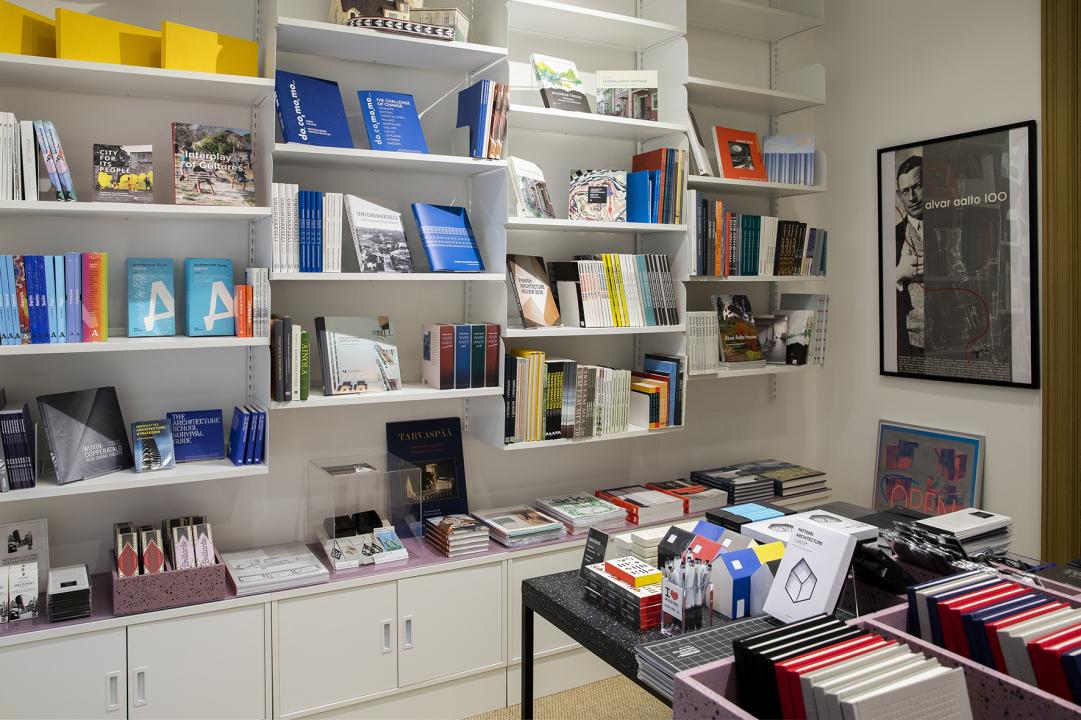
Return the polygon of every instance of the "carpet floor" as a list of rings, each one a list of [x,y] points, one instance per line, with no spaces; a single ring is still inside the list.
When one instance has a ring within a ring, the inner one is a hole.
[[[536,699],[534,703],[534,716],[540,720],[671,720],[672,710],[625,677],[621,675]],[[473,716],[470,720],[518,720],[520,716],[520,705],[509,707]]]

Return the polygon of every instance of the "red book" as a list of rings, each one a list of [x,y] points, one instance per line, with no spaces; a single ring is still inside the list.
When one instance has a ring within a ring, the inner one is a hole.
[[[959,635],[963,638],[964,633],[960,618],[963,612],[993,604],[998,601],[1027,591],[1013,582],[1003,581],[994,585],[938,603],[938,610],[943,636],[943,644],[949,651],[960,653]],[[967,657],[967,653],[962,653]]]
[[[998,639],[998,631],[1005,628],[1057,610],[1070,607],[1064,602],[1056,601],[1017,614],[985,625],[985,630],[994,659],[996,669],[1006,674],[1008,670]]]
[[[655,170],[660,172],[659,180],[661,189],[658,210],[658,217],[662,223],[665,216],[666,180],[667,156],[668,148],[661,148],[636,155],[632,159],[632,172]]]
[[[500,339],[501,329],[499,324],[486,324],[485,364],[485,387],[499,387],[500,361],[501,357],[500,348]]]
[[[638,524],[638,510],[639,506],[635,504],[614,495],[603,490],[597,490],[594,495],[601,499],[605,500],[626,510],[627,516],[627,521],[634,524]]]
[[[778,663],[774,666],[782,711],[782,718],[806,718],[800,681],[800,675],[881,648],[888,644],[896,644],[874,634],[868,634],[816,650]]]
[[[992,607],[1028,593],[1031,589],[1015,585],[996,594],[986,596],[955,608],[956,614],[950,620],[953,646],[953,651],[971,659],[971,652],[964,626],[964,620],[965,616],[983,609]]]
[[[757,133],[716,126],[713,129],[716,154],[721,177],[728,179],[736,179],[766,181],[767,175],[762,156]]]
[[[1081,647],[1081,625],[1075,625],[1029,644],[1027,648],[1039,687],[1069,701],[1074,699],[1062,663],[1061,657],[1065,653]]]
[[[455,369],[455,326],[446,324],[435,324],[424,327],[422,355],[422,378],[425,385],[441,390],[454,389],[455,383],[454,373]]]
[[[30,344],[31,338],[29,320],[29,308],[26,287],[26,281],[25,268],[23,256],[17,254],[13,259],[16,288],[18,314],[21,344]]]
[[[88,252],[82,254],[82,288],[83,342],[104,342],[108,340],[108,280],[107,253]]]

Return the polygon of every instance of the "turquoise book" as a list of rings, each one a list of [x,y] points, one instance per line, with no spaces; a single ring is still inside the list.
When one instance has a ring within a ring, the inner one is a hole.
[[[174,278],[174,264],[172,258],[128,258],[126,262],[127,277],[128,321],[127,333],[129,337],[151,337],[172,336],[176,335],[176,324]]]
[[[185,263],[186,316],[186,331],[188,336],[196,337],[215,336],[235,336],[233,267],[232,260],[225,258],[186,258]]]

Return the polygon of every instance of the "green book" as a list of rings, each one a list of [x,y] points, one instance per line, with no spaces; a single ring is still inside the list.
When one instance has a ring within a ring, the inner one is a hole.
[[[310,343],[309,334],[306,330],[301,332],[300,357],[300,400],[307,400],[309,396],[310,384]]]

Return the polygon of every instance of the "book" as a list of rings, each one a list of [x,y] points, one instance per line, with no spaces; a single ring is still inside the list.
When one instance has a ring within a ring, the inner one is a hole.
[[[767,181],[766,169],[762,159],[758,136],[756,133],[717,126],[713,126],[714,143],[720,178]]]
[[[579,494],[547,497],[537,499],[536,503],[538,507],[564,523],[569,533],[578,534],[585,532],[592,528],[601,529],[624,526],[626,519],[626,511],[620,507],[589,494]]]
[[[390,422],[386,424],[387,452],[405,464],[394,467],[407,470],[403,482],[393,483],[391,489],[391,523],[397,528],[420,512],[419,522],[431,517],[469,513],[467,492],[466,469],[462,447],[461,421],[457,416],[404,422]]]
[[[582,93],[582,82],[575,63],[569,60],[538,54],[530,54],[530,61],[545,107],[587,113],[591,112],[586,96]]]
[[[455,514],[447,516],[435,516],[427,518],[424,523],[424,540],[449,557],[454,557],[488,551],[489,531],[486,525],[465,514]]]
[[[301,333],[299,362],[300,400],[308,400],[310,393],[310,379],[311,375],[310,364],[310,335],[308,331],[302,329]]]
[[[185,462],[225,458],[223,415],[220,409],[211,410],[195,410],[166,413],[170,426],[175,462]]]
[[[495,95],[497,84],[490,80],[482,79],[465,89],[458,92],[456,128],[468,127],[470,157],[485,158],[489,157],[489,148],[492,138],[492,122],[496,105]]]
[[[792,365],[803,365],[807,364],[809,350],[813,339],[816,313],[811,310],[792,310],[787,313],[787,325],[784,337],[785,351],[785,364]]]
[[[401,388],[401,376],[394,336],[389,317],[319,317],[315,319],[322,368],[323,392],[326,396],[357,393],[393,391]]]
[[[128,328],[128,337],[171,336],[176,334],[173,260],[169,258],[127,258]]]
[[[595,491],[596,496],[625,509],[627,522],[641,525],[654,523],[681,518],[684,513],[684,505],[681,499],[638,485]]]
[[[133,467],[131,448],[114,386],[91,389],[38,396],[38,407],[46,432],[56,472],[58,484],[65,484]]]
[[[815,136],[811,134],[795,134],[793,135],[775,135],[764,137],[762,144],[762,155],[769,181],[788,184],[815,185]]]
[[[568,219],[573,220],[605,221],[610,222],[625,222],[627,218],[627,172],[618,170],[576,170],[571,172],[568,193]]]
[[[297,542],[238,552],[221,553],[221,557],[238,596],[281,590],[324,581],[329,578],[329,571],[303,542]]]
[[[318,146],[352,148],[353,143],[338,82],[279,70],[275,73],[275,105],[284,140],[288,143],[299,143]]]
[[[360,271],[365,273],[380,272],[408,273],[413,271],[411,256],[401,219],[401,214],[375,204],[356,196],[347,194],[344,198],[346,212]]]
[[[560,324],[560,313],[556,305],[543,260],[541,257],[511,254],[507,256],[507,266],[520,317],[525,327],[551,327]]]
[[[375,90],[357,90],[362,115],[371,150],[402,152],[428,153],[428,148],[423,132],[413,96],[409,94]]]
[[[232,260],[228,258],[186,258],[184,262],[186,299],[186,335],[191,336],[235,336],[234,290]]]
[[[390,17],[354,17],[343,23],[349,26],[375,30],[381,32],[435,40],[453,41],[456,35],[454,28],[437,25],[416,22],[409,19],[402,19]]]
[[[751,367],[765,364],[765,360],[758,342],[758,335],[749,298],[745,295],[717,295],[712,298],[716,310],[719,326],[719,348],[721,361],[727,370],[737,367]]]
[[[455,326],[446,324],[435,324],[424,327],[422,342],[422,378],[425,385],[441,390],[454,388],[455,334]]]
[[[106,202],[141,203],[154,203],[153,187],[154,179],[153,168],[152,145],[117,145],[93,144],[93,187],[91,196],[93,201]]]
[[[658,74],[656,70],[644,70],[614,71],[598,70],[596,74],[597,93],[596,114],[652,121],[658,120]]]
[[[82,323],[81,338],[83,342],[106,342],[109,336],[108,269],[108,253],[88,252],[82,254],[81,283],[81,311]]]
[[[7,490],[15,490],[36,487],[37,470],[36,433],[27,404],[5,403],[0,413],[0,430],[5,457]],[[6,401],[4,394],[0,389],[0,401]]]
[[[855,536],[847,532],[835,530],[828,526],[794,517],[789,519],[793,527],[784,554],[764,606],[764,611],[778,620],[788,623],[834,612],[850,565],[857,541]]]
[[[560,538],[566,534],[564,525],[559,521],[534,508],[524,505],[506,507],[472,512],[473,517],[488,526],[490,536],[507,547],[517,547]]]
[[[258,77],[258,42],[164,20],[162,24],[161,51],[161,67],[168,69]]]
[[[172,136],[174,164],[174,199],[176,204],[226,206],[254,206],[256,201],[251,130],[194,123],[172,123]]]
[[[158,470],[169,469],[175,466],[174,448],[170,422],[166,419],[150,421],[137,421],[131,423],[132,450],[135,462],[134,467],[136,473]]]
[[[529,161],[514,157],[510,157],[508,163],[508,170],[515,195],[517,217],[555,218],[555,214],[543,173],[539,166]]]
[[[483,272],[485,268],[469,219],[467,210],[462,207],[413,203],[411,206],[431,272]]]

